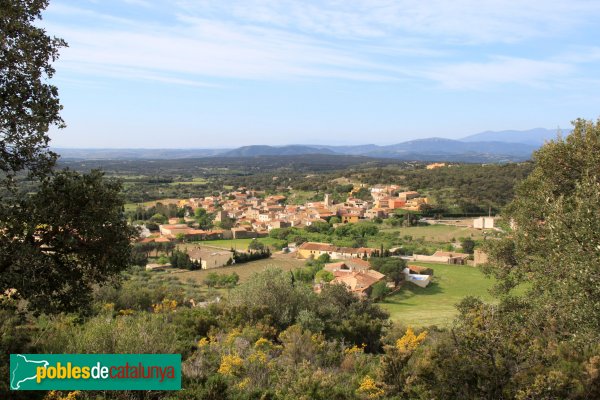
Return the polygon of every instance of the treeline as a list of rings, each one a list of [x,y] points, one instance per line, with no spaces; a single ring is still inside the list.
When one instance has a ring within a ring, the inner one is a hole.
[[[364,222],[353,224],[344,224],[332,227],[336,220],[332,218],[329,223],[317,221],[304,228],[299,228],[295,227],[272,229],[268,234],[272,238],[283,240],[289,243],[295,243],[299,244],[310,241],[332,243],[339,246],[352,247],[356,248],[361,247],[366,247],[369,239],[378,235],[379,231],[377,224],[369,222]]]
[[[257,260],[268,258],[271,256],[271,252],[269,248],[265,247],[265,248],[258,250],[249,250],[246,252],[240,252],[234,249],[230,249],[233,253],[233,260],[235,264],[239,264]]]

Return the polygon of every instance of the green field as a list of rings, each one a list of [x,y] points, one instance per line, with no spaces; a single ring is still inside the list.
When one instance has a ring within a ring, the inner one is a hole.
[[[487,290],[492,286],[493,280],[486,278],[476,267],[443,264],[421,263],[416,262],[411,264],[427,266],[434,270],[434,280],[427,288],[422,288],[410,283],[405,283],[399,292],[389,297],[379,304],[390,313],[390,318],[403,324],[418,327],[435,325],[440,326],[448,326],[457,314],[455,306],[464,296],[475,296],[487,301],[494,300]]]
[[[190,181],[176,181],[169,183],[170,186],[185,185],[206,185],[208,182],[208,180],[204,178],[199,177],[195,177]]]
[[[275,254],[271,258],[254,261],[247,263],[226,267],[205,270],[189,271],[173,274],[183,281],[192,280],[196,283],[202,283],[209,273],[228,274],[235,272],[240,276],[240,282],[244,282],[253,274],[264,270],[271,267],[281,269],[285,271],[289,271],[304,266],[306,260],[296,259],[292,255]]]
[[[298,205],[304,204],[307,202],[316,195],[316,191],[308,191],[294,190],[291,194],[287,195],[289,204],[293,204]]]
[[[395,232],[401,237],[409,235],[416,239],[424,237],[425,241],[430,242],[449,243],[453,238],[457,240],[461,237],[470,237],[475,240],[483,238],[483,231],[472,228],[447,225],[429,225],[427,226],[403,227],[386,228],[382,226],[381,231],[386,233]]]
[[[168,198],[167,199],[155,200],[145,202],[137,203],[126,203],[124,204],[124,208],[125,212],[130,211],[135,211],[139,205],[144,206],[142,207],[148,208],[157,204],[158,203],[167,204],[174,203],[178,203],[180,199]]]

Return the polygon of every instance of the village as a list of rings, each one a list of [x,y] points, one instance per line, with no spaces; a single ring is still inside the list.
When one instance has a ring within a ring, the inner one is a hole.
[[[372,198],[366,200],[353,197],[352,192],[344,203],[334,204],[330,195],[325,193],[323,201],[313,201],[300,205],[285,204],[286,197],[282,195],[265,196],[265,193],[242,188],[232,192],[217,196],[210,196],[176,201],[177,206],[190,210],[190,214],[182,218],[170,218],[167,224],[159,224],[160,236],[152,235],[148,230],[143,233],[148,240],[167,241],[184,240],[188,241],[214,239],[232,239],[265,237],[271,229],[291,227],[305,227],[319,221],[328,221],[333,218],[340,223],[344,224],[379,218],[383,219],[398,209],[417,212],[428,204],[428,199],[415,191],[399,191],[401,187],[394,185],[379,185],[369,189]],[[191,214],[197,209],[204,209],[206,213],[214,215],[214,224],[223,228],[203,230],[193,226],[195,220]]]
[[[225,267],[245,262],[239,255],[251,254],[253,259],[268,258],[272,256],[256,239],[268,237],[270,232],[287,228],[305,228],[325,223],[335,227],[385,219],[401,210],[415,216],[429,205],[429,199],[415,191],[402,191],[398,185],[376,185],[369,188],[360,187],[352,190],[344,202],[334,203],[330,194],[325,194],[322,201],[309,201],[300,205],[286,204],[286,195],[269,195],[243,187],[221,195],[173,201],[177,207],[187,210],[187,214],[180,218],[169,218],[167,223],[159,224],[157,233],[144,228],[139,243],[151,245],[168,250],[181,245],[191,265],[197,265],[198,269],[205,270]],[[439,249],[432,254],[419,254],[401,255],[396,248],[389,249],[365,247],[336,246],[331,243],[306,241],[299,243],[289,242],[278,252],[279,256],[307,261],[320,260],[319,269],[327,273],[318,279],[311,279],[315,291],[320,291],[324,283],[341,283],[359,297],[369,297],[375,285],[385,286],[388,292],[397,290],[399,282],[372,268],[370,260],[387,255],[401,260],[397,269],[403,282],[410,282],[422,288],[426,287],[431,281],[433,270],[410,262],[438,263],[460,265],[477,265],[485,262],[485,254],[478,250],[471,254],[457,250],[447,251]],[[249,239],[260,247],[236,249],[204,244],[219,241],[226,243]],[[494,229],[494,217],[481,217],[473,220],[472,227],[482,229]],[[209,229],[201,229],[196,217],[199,209],[202,215],[212,215],[214,219]],[[163,257],[162,262],[148,263],[146,270],[163,270],[170,266]],[[368,192],[370,198],[359,198],[354,195],[361,189]],[[441,221],[427,221],[433,224]]]

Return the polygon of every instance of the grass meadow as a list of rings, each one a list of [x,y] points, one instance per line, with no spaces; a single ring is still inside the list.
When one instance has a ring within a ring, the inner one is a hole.
[[[441,264],[411,262],[411,264],[427,266],[434,270],[434,278],[431,284],[426,288],[421,288],[408,282],[396,293],[390,296],[379,304],[390,313],[390,319],[410,326],[421,327],[435,325],[440,326],[448,326],[458,313],[455,306],[461,299],[467,296],[476,296],[487,302],[494,301],[488,291],[493,284],[493,280],[488,278],[476,267]]]

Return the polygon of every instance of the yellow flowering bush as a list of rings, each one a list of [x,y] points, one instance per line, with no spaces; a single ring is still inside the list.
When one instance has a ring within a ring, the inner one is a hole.
[[[255,349],[260,350],[266,350],[272,347],[272,343],[269,340],[262,337],[255,342],[254,347]]]
[[[367,345],[363,343],[361,346],[354,345],[354,346],[345,349],[344,352],[347,355],[357,354],[361,354],[363,353],[366,346]]]
[[[400,352],[405,353],[412,352],[426,339],[427,335],[427,331],[422,331],[417,337],[411,327],[409,327],[403,337],[396,341],[396,347]]]
[[[221,362],[218,372],[223,375],[233,375],[236,369],[239,369],[243,364],[243,360],[237,355],[233,354],[223,355]]]
[[[176,300],[170,300],[165,298],[161,303],[158,303],[153,305],[153,309],[154,313],[163,313],[174,312],[176,309],[178,304]]]
[[[48,392],[44,398],[44,400],[74,400],[78,399],[81,393],[82,392],[78,391],[69,392],[65,397],[62,392],[53,390]]]
[[[385,393],[383,389],[379,386],[373,378],[368,375],[362,379],[356,393],[361,397],[369,399],[378,399],[382,397]]]

